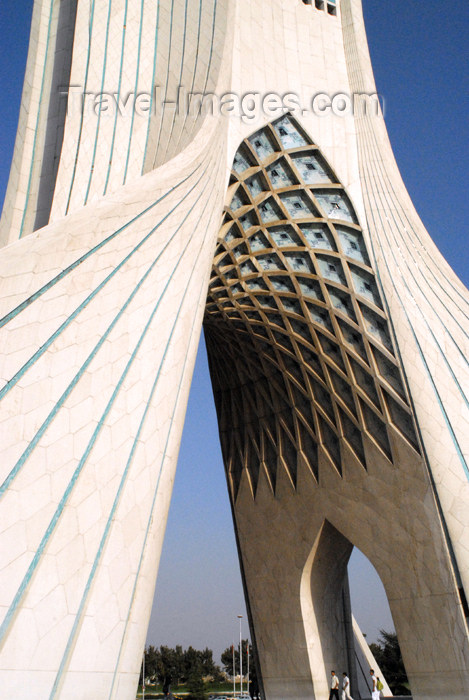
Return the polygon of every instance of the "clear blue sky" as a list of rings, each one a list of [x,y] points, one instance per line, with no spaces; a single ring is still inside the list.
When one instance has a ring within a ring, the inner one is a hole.
[[[467,37],[469,30],[469,4],[438,0],[404,2],[363,0],[370,45],[378,89],[385,99],[387,124],[397,161],[410,194],[427,228],[444,255],[464,282],[469,283],[469,249],[466,232],[469,215],[467,179],[468,145],[467,121],[468,117]],[[148,643],[204,647],[213,648],[216,656],[239,636],[237,614],[245,614],[238,564],[204,348],[200,350],[194,376],[156,594],[156,605],[151,618],[148,636]],[[6,186],[16,128],[33,0],[0,0],[0,202]],[[392,624],[382,588],[366,560],[360,554],[353,554],[350,566],[353,608],[362,629],[372,641],[380,627],[390,629]]]

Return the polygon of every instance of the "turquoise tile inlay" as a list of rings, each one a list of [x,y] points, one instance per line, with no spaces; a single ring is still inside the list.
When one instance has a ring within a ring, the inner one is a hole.
[[[75,180],[81,142],[83,133],[84,117],[84,110],[82,110],[81,114],[79,130],[76,150],[73,169],[70,184],[65,213],[66,216],[69,211],[73,188]],[[88,83],[90,63],[91,47],[94,20],[95,6],[96,0],[92,0],[90,11],[89,28],[89,40],[87,50],[87,55],[85,73],[83,84],[84,92],[85,94],[88,89]]]
[[[0,329],[3,327],[57,283],[65,277],[83,262],[124,231],[136,221],[147,213],[162,201],[170,194],[187,181],[201,166],[199,165],[185,178],[137,215],[90,250],[65,269],[23,302],[16,307],[10,312],[0,319]]]
[[[65,669],[72,653],[76,635],[82,619],[90,590],[106,545],[117,509],[130,471],[144,425],[155,393],[174,333],[182,307],[186,299],[192,278],[198,260],[206,242],[206,235],[202,242],[178,309],[154,380],[149,393],[142,416],[120,481],[97,551],[80,603],[68,641],[48,700],[53,700],[57,695],[57,691]],[[171,281],[187,250],[197,230],[197,227],[192,232],[178,260],[157,304],[157,308],[165,295]],[[159,469],[153,504],[157,493],[164,461],[164,456]],[[190,347],[195,326],[196,316],[194,316],[188,346]],[[209,202],[208,198],[200,216],[203,217]],[[180,385],[181,386],[188,354],[186,354]],[[177,405],[179,393],[178,391],[175,406]],[[207,185],[201,194],[201,196],[205,193]],[[173,410],[171,426],[174,418]],[[153,515],[153,506],[150,511]],[[145,545],[142,549],[142,555],[145,548]]]
[[[141,55],[142,35],[143,29],[144,7],[145,0],[141,0],[140,13],[140,19],[139,34],[137,52],[137,61],[135,77],[134,92],[135,96],[138,92],[138,88],[140,69]],[[135,116],[135,110],[132,110],[131,122],[129,134],[129,142],[128,144],[122,184],[126,182],[133,136],[133,131]],[[151,115],[152,107],[153,93],[150,99],[150,107],[149,112]],[[145,158],[146,146],[145,144],[143,159]],[[159,8],[159,3],[157,3],[157,4]],[[155,45],[156,43],[156,37],[155,39]]]
[[[39,123],[41,114],[44,91],[46,76],[46,70],[50,46],[51,31],[54,5],[54,0],[51,0],[50,7],[48,25],[44,63],[41,84],[36,123],[36,127],[34,131],[34,135],[32,153],[30,161],[30,167],[26,194],[19,234],[19,238],[22,238],[28,205],[31,192],[31,188],[37,144],[37,140],[39,132]]]
[[[98,112],[96,129],[91,163],[88,182],[86,189],[84,200],[84,206],[87,203],[92,181],[96,159],[97,146],[99,137],[101,118],[101,108]],[[112,6],[112,0],[108,0],[108,11],[107,18],[103,64],[101,79],[100,94],[102,94],[104,90],[104,86],[107,62],[107,58],[109,39],[109,34]],[[117,109],[116,111],[116,119],[117,117]]]
[[[158,261],[161,256],[179,231],[180,225],[165,245],[158,256],[113,320],[91,352],[78,372],[38,430],[8,476],[0,486],[0,499],[26,462],[62,406],[84,373],[133,298]],[[109,280],[108,276],[76,310],[68,320],[50,337],[48,342],[42,346],[36,355],[41,356],[61,332],[64,324],[69,324],[89,303],[103,288]],[[156,225],[138,245],[113,271],[110,275],[114,275],[136,251],[172,214],[197,186],[199,180],[173,208]],[[21,371],[23,375],[38,358],[34,356]],[[7,385],[2,391],[2,397],[11,386]],[[17,373],[14,378],[16,383],[20,378]]]
[[[119,101],[121,97],[122,73],[124,60],[126,33],[128,6],[128,0],[125,0],[122,35],[121,52],[118,85],[117,94],[117,98]],[[111,170],[114,151],[118,114],[118,108],[115,111],[110,151],[106,176],[103,194],[106,195]],[[132,116],[131,129],[132,129],[135,110],[134,108],[132,111]],[[140,47],[138,50],[138,56],[137,63],[140,59]],[[140,33],[142,27],[140,22]]]
[[[122,636],[122,640],[114,671],[113,679],[109,695],[109,700],[112,699],[123,649],[123,646],[130,619],[130,615],[135,597],[137,584],[143,561],[144,554],[152,520],[154,516],[154,509],[161,475],[162,467],[166,458],[171,432],[171,426],[168,431],[161,461],[157,483],[154,491],[152,505],[145,533],[144,544],[142,548],[137,571],[135,577],[131,599],[126,618],[125,627]],[[187,353],[181,373],[181,379],[178,388],[171,417],[170,426],[173,424],[181,390],[183,385],[183,381],[188,359]],[[204,281],[201,286],[199,298],[206,294],[206,286]],[[194,332],[196,320],[196,316],[194,316],[193,324],[191,328],[191,338]],[[195,270],[196,266],[195,264],[192,269]]]

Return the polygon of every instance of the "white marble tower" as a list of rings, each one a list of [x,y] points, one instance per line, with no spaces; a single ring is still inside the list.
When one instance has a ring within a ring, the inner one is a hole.
[[[357,685],[346,568],[352,547],[356,544],[376,567],[386,590],[415,700],[464,699],[468,685],[469,498],[467,378],[468,293],[439,254],[415,211],[397,170],[375,93],[360,0],[59,0],[35,0],[18,134],[0,229],[1,338],[0,375],[0,678],[2,698],[44,700],[131,700],[135,695],[197,345],[204,324],[250,622],[267,700],[326,698],[329,668],[347,664]]]

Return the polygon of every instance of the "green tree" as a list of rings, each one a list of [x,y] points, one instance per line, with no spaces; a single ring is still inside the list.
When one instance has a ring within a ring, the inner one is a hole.
[[[145,677],[148,678],[156,677],[158,664],[159,652],[154,646],[150,645],[149,647],[145,649]],[[143,663],[140,674],[140,684],[144,683],[143,682]]]
[[[253,648],[247,640],[242,640],[242,650],[243,676],[247,675],[248,663],[248,648],[249,650],[249,684],[252,697],[257,697],[259,686],[257,675],[257,670],[256,661],[253,652]],[[233,646],[225,649],[221,656],[222,667],[227,674],[231,676],[239,674],[239,657],[239,644],[234,650],[234,659],[235,667],[233,672]]]
[[[226,673],[231,676],[239,674],[240,666],[239,662],[240,658],[239,649],[239,645],[234,649],[235,663],[235,668],[233,672],[233,646],[228,648],[222,653],[221,658],[222,666]],[[243,675],[245,675],[247,671],[248,659],[248,649],[249,647],[250,663],[252,666],[252,647],[247,639],[242,641],[242,653]]]
[[[175,687],[182,683],[188,682],[190,678],[197,678],[211,677],[219,681],[222,674],[220,668],[213,662],[213,651],[207,648],[201,651],[190,646],[185,652],[179,644],[174,649],[163,645],[158,649],[150,645],[145,651],[145,678],[157,678],[162,685],[164,694],[168,694],[171,686]],[[139,678],[142,683],[142,671]]]
[[[194,670],[188,679],[187,684],[187,688],[189,692],[188,700],[203,700],[205,697],[205,685],[202,677],[200,673]]]
[[[369,645],[372,652],[393,694],[406,696],[411,694],[407,677],[396,632],[387,632],[381,629],[377,644],[373,643]]]

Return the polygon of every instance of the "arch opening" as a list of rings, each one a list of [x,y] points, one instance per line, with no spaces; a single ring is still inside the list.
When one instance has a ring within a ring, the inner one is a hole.
[[[372,686],[369,669],[375,669],[375,674],[384,683],[383,696],[393,696],[388,683],[353,614],[349,577],[349,565],[354,545],[326,519],[318,534],[303,571],[300,594],[306,641],[315,696],[320,697],[327,694],[330,682],[330,672],[333,668],[340,679],[345,671],[350,679],[352,698],[365,698],[371,696]],[[385,596],[384,588],[378,574],[369,560],[360,551],[362,566],[365,559],[378,579]],[[358,584],[355,573],[355,592]],[[386,617],[386,609],[382,618]],[[367,595],[371,594],[368,587]]]

